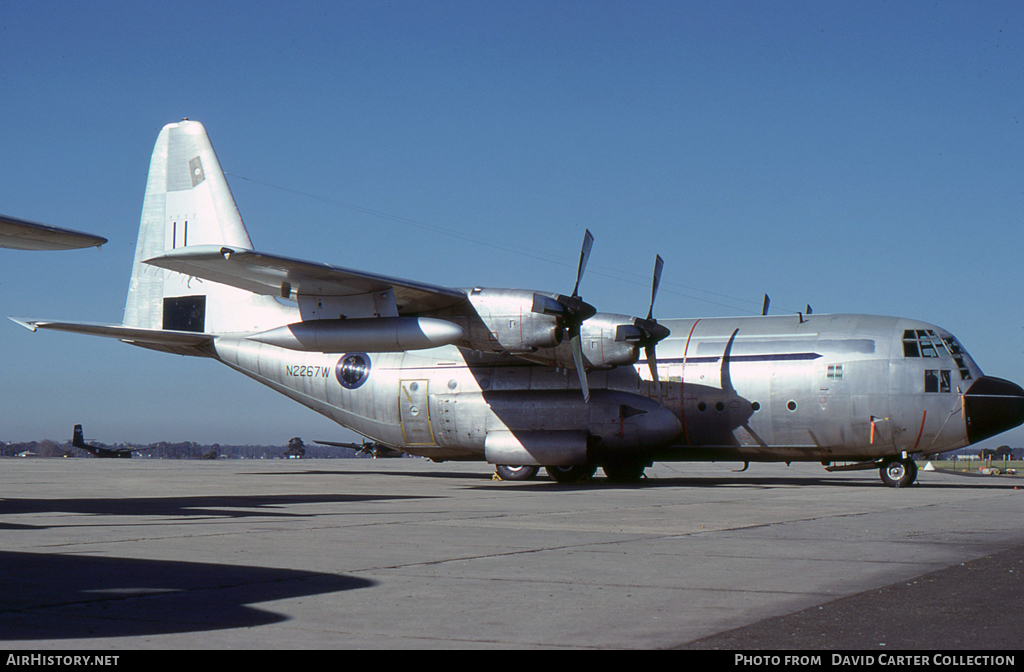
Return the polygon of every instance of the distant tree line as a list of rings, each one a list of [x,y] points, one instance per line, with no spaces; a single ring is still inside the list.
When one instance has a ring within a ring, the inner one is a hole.
[[[960,456],[969,455],[976,455],[983,459],[1012,460],[1020,460],[1024,459],[1024,448],[1012,447],[1004,445],[994,449],[985,448],[975,451],[970,448],[964,448],[939,455],[939,459],[955,459]]]
[[[132,448],[135,458],[182,459],[273,459],[292,458],[315,459],[362,459],[370,456],[364,453],[360,454],[353,448],[304,444],[300,438],[295,437],[286,445],[239,445],[203,444],[192,442],[159,442],[142,445],[119,443],[104,446],[111,448]],[[14,457],[25,454],[35,457],[92,457],[87,452],[71,447],[71,441],[60,443],[50,440],[0,443],[0,457]]]

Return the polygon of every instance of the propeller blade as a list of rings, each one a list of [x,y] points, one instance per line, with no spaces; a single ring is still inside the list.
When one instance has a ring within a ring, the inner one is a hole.
[[[656,260],[652,288],[651,302],[647,319],[652,321],[653,317],[653,308],[659,287],[664,262],[660,255],[656,255]]]
[[[644,336],[641,342],[644,346],[644,349],[652,379],[656,383],[660,383],[657,368],[656,344],[670,334],[670,330],[659,324],[653,317],[653,309],[661,278],[664,262],[660,255],[656,255],[656,259],[652,285],[651,303],[646,320],[635,319],[633,324],[644,332]]]
[[[584,238],[575,285],[571,296],[557,295],[555,301],[561,308],[558,324],[571,339],[579,339],[582,322],[596,314],[596,308],[585,302],[579,295],[579,285],[588,262],[594,239],[592,234],[587,228]],[[551,306],[543,306],[542,310],[547,311],[551,310]],[[539,305],[535,294],[534,309]]]
[[[572,355],[583,393],[585,403],[589,401],[589,388],[586,371],[584,367],[581,342],[580,336],[578,334],[571,339]]]
[[[656,383],[660,383],[657,368],[657,362],[655,349],[655,345],[653,343],[645,347],[645,352],[649,369],[653,380]]]
[[[579,297],[578,293],[579,285],[587,264],[593,244],[594,238],[588,228],[585,234],[577,275],[572,297]]]

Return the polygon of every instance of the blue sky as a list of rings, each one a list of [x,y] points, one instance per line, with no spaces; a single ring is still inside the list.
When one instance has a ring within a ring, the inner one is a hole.
[[[0,10],[0,213],[97,233],[111,239],[103,249],[58,253],[1,252],[0,311],[3,315],[120,322],[132,260],[150,153],[160,127],[185,116],[205,123],[256,249],[445,285],[571,290],[582,232],[589,227],[597,238],[581,294],[605,312],[644,313],[655,253],[667,260],[656,316],[673,317],[757,314],[767,291],[774,311],[863,312],[921,318],[953,331],[987,373],[1024,383],[1024,320],[1021,316],[1021,222],[1024,211],[1024,11],[1019,2],[547,2],[327,2],[272,3],[6,2]],[[162,355],[104,339],[28,331],[0,324],[0,440],[67,439],[75,422],[100,441],[266,443],[347,437],[335,424],[212,361]],[[1024,430],[995,440],[1024,446]]]

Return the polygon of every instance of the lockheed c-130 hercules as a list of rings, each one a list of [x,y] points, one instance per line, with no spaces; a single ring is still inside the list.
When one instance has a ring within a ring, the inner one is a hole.
[[[569,295],[521,289],[449,288],[254,251],[204,127],[187,119],[161,129],[152,157],[123,323],[117,324],[18,319],[22,326],[105,336],[163,352],[213,358],[380,444],[435,460],[487,460],[504,479],[530,478],[543,466],[557,482],[589,478],[599,466],[612,481],[636,481],[653,461],[818,461],[833,468],[878,468],[885,484],[905,487],[916,479],[915,457],[963,447],[1024,423],[1024,388],[984,374],[951,332],[913,319],[843,314],[656,320],[653,311],[663,262],[657,257],[648,317],[601,313],[580,297],[579,286],[594,238],[587,231],[573,291]]]

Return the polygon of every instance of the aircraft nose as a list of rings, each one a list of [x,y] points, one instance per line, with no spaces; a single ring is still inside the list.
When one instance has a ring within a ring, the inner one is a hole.
[[[994,377],[982,376],[973,383],[964,395],[964,406],[968,439],[972,444],[995,435],[1024,423],[1024,389],[1012,382]]]

